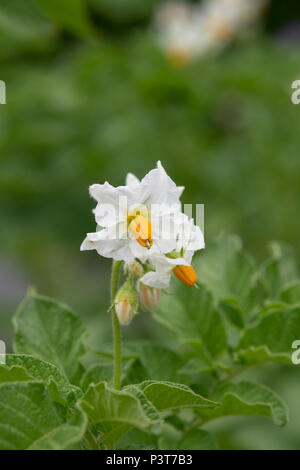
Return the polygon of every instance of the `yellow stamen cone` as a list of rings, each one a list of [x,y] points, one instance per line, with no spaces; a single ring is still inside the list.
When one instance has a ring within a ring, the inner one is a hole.
[[[172,270],[177,278],[186,285],[188,286],[192,286],[196,283],[197,279],[197,276],[192,266],[178,265]]]
[[[153,243],[151,229],[151,225],[150,221],[146,218],[140,215],[137,215],[132,221],[129,226],[132,233],[137,242],[144,247],[150,248],[151,247]]]

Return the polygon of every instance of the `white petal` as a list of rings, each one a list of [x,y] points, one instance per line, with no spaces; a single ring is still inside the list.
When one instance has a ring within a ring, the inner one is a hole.
[[[147,273],[141,278],[139,282],[141,282],[146,285],[157,288],[161,289],[165,289],[169,287],[171,277],[171,273],[161,273],[152,271]]]
[[[157,204],[162,204],[173,205],[179,203],[179,199],[177,187],[176,185],[167,174],[162,166],[160,160],[157,163],[157,168],[152,170],[142,179],[140,189],[141,193],[139,194],[143,201],[140,201],[146,205]]]
[[[189,264],[187,265],[191,265],[193,256],[194,255],[194,251],[190,250],[191,251],[186,251],[184,257],[185,261]]]
[[[118,260],[122,260],[131,265],[134,261],[134,257],[131,252],[128,246],[128,239],[123,240],[113,238],[112,233],[112,228],[106,228],[94,233],[89,233],[86,238],[83,242],[80,249],[83,250],[90,250],[95,249],[101,256]]]
[[[166,208],[165,204],[159,206],[155,205],[151,214],[151,219],[152,237],[154,241],[156,241],[157,245],[160,246],[160,250],[164,253],[169,252],[175,249],[177,245],[176,241],[177,239],[177,226],[176,222],[177,214],[177,209],[174,209],[174,212],[170,210],[171,208]]]
[[[185,188],[184,186],[177,186],[177,187],[176,189],[178,198],[180,198]]]
[[[131,251],[131,252],[134,257],[142,260],[146,260],[149,256],[149,254],[150,250],[145,247],[144,247],[138,243],[135,239],[130,239],[129,242],[129,248]]]
[[[187,250],[191,250],[196,251],[205,248],[204,237],[200,227],[196,226],[194,226],[194,229],[191,238],[187,247]]]
[[[140,181],[134,174],[130,173],[128,173],[126,177],[126,185],[132,187],[137,187],[139,185]]]
[[[172,266],[182,265],[186,266],[190,266],[190,262],[189,262],[184,258],[170,258],[166,257],[168,261],[168,263]]]
[[[93,210],[97,224],[103,227],[108,227],[120,221],[125,221],[128,207],[132,202],[133,198],[133,191],[128,187],[123,186],[115,187],[106,182],[102,185],[96,183],[89,188],[91,196],[98,201],[97,207]]]

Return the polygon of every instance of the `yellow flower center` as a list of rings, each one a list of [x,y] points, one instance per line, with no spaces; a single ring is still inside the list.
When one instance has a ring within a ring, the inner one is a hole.
[[[148,212],[146,208],[138,208],[128,212],[127,216],[127,220],[128,228],[131,232],[133,236],[140,245],[147,248],[151,247],[153,243],[152,237],[151,224],[148,218]]]

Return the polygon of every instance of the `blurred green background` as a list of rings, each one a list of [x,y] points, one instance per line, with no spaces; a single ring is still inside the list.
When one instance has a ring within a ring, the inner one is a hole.
[[[237,233],[243,240],[245,246],[260,262],[266,255],[267,242],[275,239],[293,245],[299,259],[300,139],[300,106],[291,104],[291,83],[300,77],[300,18],[298,0],[286,2],[271,1],[258,33],[247,40],[235,41],[220,54],[196,60],[183,68],[176,68],[166,60],[152,28],[152,17],[160,0],[0,0],[0,79],[7,83],[7,105],[0,105],[0,336],[11,347],[11,316],[30,284],[43,294],[59,298],[77,311],[92,330],[90,342],[98,346],[110,336],[110,322],[107,316],[110,261],[97,256],[95,252],[79,252],[80,244],[87,232],[94,231],[95,225],[91,211],[95,204],[88,195],[88,185],[108,180],[113,185],[123,184],[128,170],[141,177],[160,160],[176,184],[186,186],[183,203],[205,203],[205,236],[207,241],[222,233]],[[272,425],[259,420],[228,420],[215,424],[221,446],[228,448],[299,448],[300,411],[297,403],[300,383],[298,370],[267,366],[259,371],[262,383],[271,384],[288,401],[292,416],[291,423],[283,430],[274,429]],[[126,336],[133,338],[159,335],[159,327],[145,315],[126,330]]]

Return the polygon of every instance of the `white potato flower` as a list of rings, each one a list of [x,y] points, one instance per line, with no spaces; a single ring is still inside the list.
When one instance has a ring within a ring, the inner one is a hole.
[[[212,51],[217,51],[222,48],[234,37],[244,32],[256,22],[268,0],[205,0],[200,3],[192,4],[182,1],[170,1],[165,3],[159,7],[155,19],[155,23],[161,45],[166,52],[167,57],[176,65],[180,66],[184,65],[194,58],[202,56]]]
[[[94,212],[97,225],[97,231],[93,233],[88,233],[81,246],[81,250],[95,250],[102,256],[123,261],[131,265],[136,258],[143,262],[153,255],[168,252],[176,247],[176,236],[174,228],[177,220],[181,217],[181,211],[180,196],[184,188],[178,187],[166,173],[159,161],[156,168],[152,170],[140,181],[131,172],[127,176],[125,186],[114,187],[107,182],[103,184],[95,184],[90,187],[90,194],[98,202]]]
[[[197,280],[196,274],[191,264],[192,259],[195,251],[205,248],[205,246],[203,234],[199,227],[195,225],[193,220],[183,214],[177,219],[176,228],[177,233],[175,249],[165,254],[155,254],[149,259],[154,269],[148,272],[141,278],[139,282],[154,288],[164,289],[168,287],[170,283],[172,272],[185,284],[189,286],[193,286]]]

